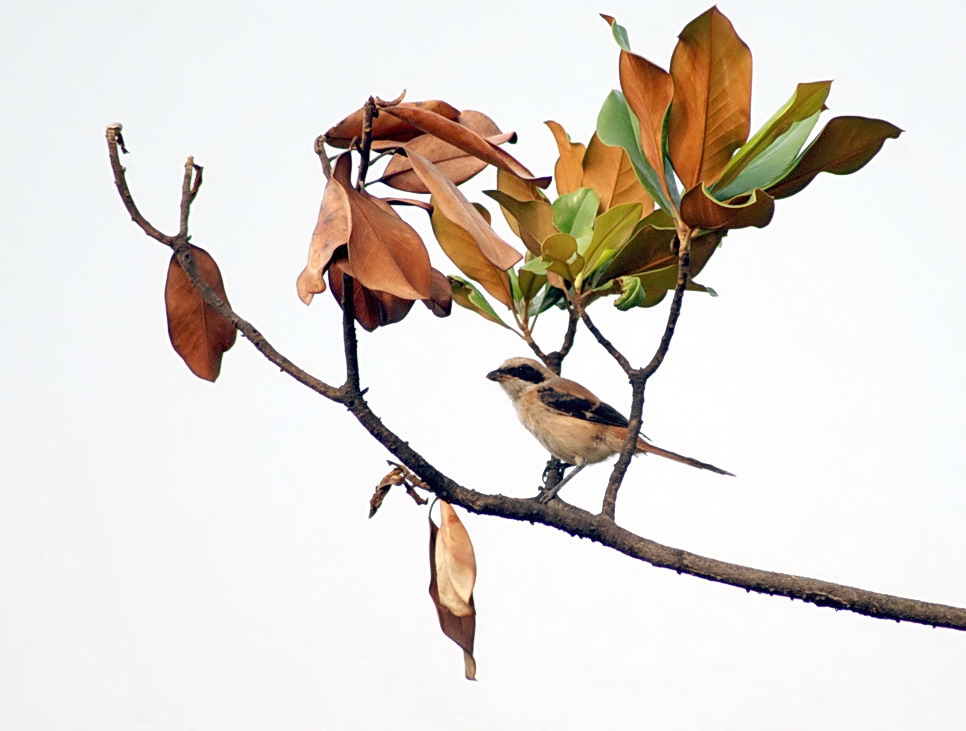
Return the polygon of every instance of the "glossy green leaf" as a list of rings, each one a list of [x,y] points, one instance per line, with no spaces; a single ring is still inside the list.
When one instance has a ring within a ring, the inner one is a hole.
[[[601,17],[610,25],[614,39],[622,50],[630,52],[630,47],[628,35],[626,29],[617,23],[613,17],[602,13]]]
[[[720,201],[726,201],[739,195],[748,193],[755,189],[765,189],[780,180],[788,173],[821,114],[820,110],[809,117],[794,123],[769,146],[748,163],[732,182],[720,189],[714,189],[713,196]]]
[[[791,170],[781,181],[766,190],[775,198],[784,198],[801,191],[822,171],[842,175],[857,171],[870,161],[880,150],[886,139],[896,138],[902,133],[901,129],[886,121],[855,116],[843,116],[832,119],[805,151]]]
[[[609,94],[602,107],[597,119],[597,134],[603,143],[623,148],[629,157],[639,181],[651,197],[665,210],[670,211],[674,208],[661,189],[657,174],[645,158],[640,145],[640,132],[638,122],[630,109],[622,92],[614,90]]]
[[[729,196],[723,190],[732,188],[731,183],[767,150],[788,133],[796,124],[817,116],[824,108],[831,86],[831,81],[800,83],[791,97],[735,154],[721,174],[714,187],[717,199],[726,201]],[[731,194],[736,195],[772,181],[773,177]],[[803,144],[815,122],[813,120],[802,140]],[[795,150],[792,157],[787,160],[786,165],[790,163],[799,150]]]
[[[599,199],[595,191],[590,188],[581,188],[571,193],[559,196],[552,204],[553,218],[553,224],[559,231],[571,235],[579,240],[584,239],[589,243],[595,218],[599,208]]]
[[[449,276],[448,279],[452,288],[453,300],[461,306],[478,314],[488,320],[510,329],[495,311],[479,290],[470,282],[460,277]]]

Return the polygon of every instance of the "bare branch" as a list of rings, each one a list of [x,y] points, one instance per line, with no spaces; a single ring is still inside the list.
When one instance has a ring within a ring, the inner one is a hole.
[[[376,416],[358,390],[335,388],[313,377],[276,351],[254,327],[235,313],[208,285],[197,269],[186,236],[166,237],[140,214],[129,191],[118,155],[119,129],[108,127],[107,140],[116,185],[123,203],[134,221],[147,235],[172,248],[193,285],[207,303],[236,327],[268,360],[297,381],[333,401],[344,404],[367,431],[421,481],[421,486],[447,501],[476,513],[546,525],[575,536],[584,537],[655,566],[765,594],[777,595],[877,618],[911,622],[966,631],[966,609],[893,596],[808,578],[751,568],[712,559],[657,543],[622,528],[606,515],[595,515],[559,500],[543,505],[535,499],[520,499],[477,492],[464,487],[442,473]],[[665,339],[669,342],[680,308],[680,298],[687,280],[687,259],[683,256],[678,262],[682,268]],[[641,390],[640,403],[635,404],[638,414],[643,402],[643,388],[647,369],[634,373]],[[667,346],[663,339],[656,363],[650,374],[659,365]]]
[[[342,322],[343,330],[343,339],[346,368],[346,380],[343,389],[357,395],[360,391],[360,382],[357,340],[355,326],[354,295],[354,279],[347,274],[343,273],[343,285],[342,302],[343,318]]]
[[[633,373],[633,369],[628,360],[596,326],[587,314],[580,297],[574,299],[573,305],[580,318],[588,329],[598,342],[617,362],[629,377]]]

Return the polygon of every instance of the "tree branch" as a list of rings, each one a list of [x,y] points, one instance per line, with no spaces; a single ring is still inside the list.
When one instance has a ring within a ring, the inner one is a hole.
[[[466,488],[442,473],[376,416],[360,392],[331,386],[313,377],[276,351],[254,327],[235,313],[208,285],[195,266],[186,236],[167,237],[155,228],[140,214],[130,194],[118,156],[118,129],[108,128],[107,141],[116,186],[123,203],[134,221],[148,236],[174,249],[179,262],[204,301],[230,322],[272,363],[297,381],[335,402],[342,403],[374,438],[426,483],[427,488],[446,501],[476,513],[546,525],[575,536],[584,537],[655,566],[760,593],[786,597],[882,619],[911,622],[966,631],[966,609],[893,596],[813,579],[751,568],[712,559],[657,543],[622,528],[606,515],[595,515],[559,500],[543,505],[535,499],[518,499],[496,494],[485,494]]]

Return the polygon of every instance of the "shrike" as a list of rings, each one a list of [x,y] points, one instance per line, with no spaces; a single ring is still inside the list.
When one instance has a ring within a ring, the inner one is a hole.
[[[620,452],[627,434],[628,420],[618,411],[602,401],[580,384],[557,375],[538,361],[520,357],[509,359],[498,368],[487,374],[487,378],[500,384],[512,401],[521,422],[552,455],[565,464],[575,466],[575,470],[551,490],[542,492],[539,500],[547,502],[574,476],[586,465],[600,462],[612,455]],[[679,462],[725,475],[733,474],[709,464],[655,446],[638,437],[636,452],[654,454]]]

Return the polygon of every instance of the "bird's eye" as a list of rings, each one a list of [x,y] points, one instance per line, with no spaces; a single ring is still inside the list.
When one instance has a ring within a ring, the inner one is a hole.
[[[505,372],[514,377],[532,383],[542,383],[545,379],[544,375],[537,369],[529,365],[521,364],[510,368]]]

